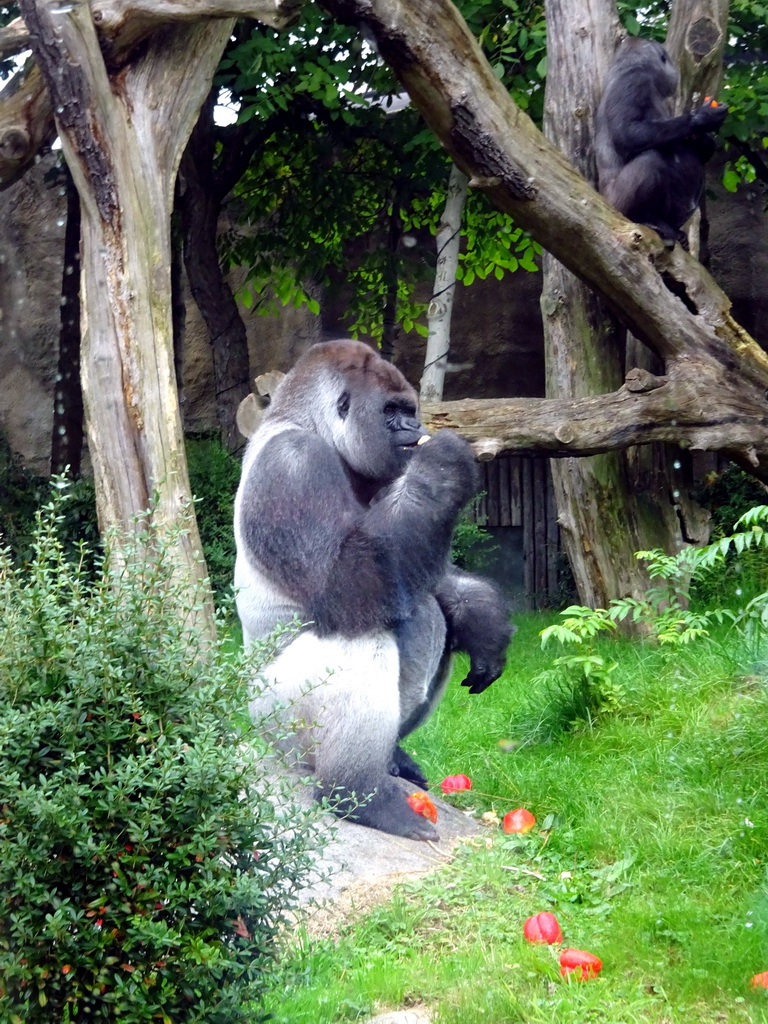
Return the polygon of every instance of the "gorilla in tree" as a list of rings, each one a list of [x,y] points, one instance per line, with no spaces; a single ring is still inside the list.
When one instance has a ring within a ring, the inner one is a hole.
[[[627,36],[621,44],[606,80],[603,96],[596,115],[596,152],[600,191],[610,203],[631,220],[652,227],[668,243],[679,241],[687,249],[687,239],[681,228],[698,206],[704,185],[704,165],[716,148],[711,134],[719,129],[727,113],[728,106],[707,101],[692,114],[671,117],[671,104],[680,77],[662,44],[648,39]]]
[[[459,512],[477,489],[476,465],[469,444],[448,430],[429,438],[418,420],[416,394],[400,372],[365,344],[348,340],[314,345],[283,380],[247,448],[235,508],[237,606],[247,644],[270,635],[277,625],[298,617],[305,625],[265,670],[267,689],[250,704],[254,715],[270,704],[291,705],[291,717],[299,724],[296,743],[317,779],[317,796],[329,796],[338,813],[373,828],[415,839],[437,839],[434,826],[413,812],[393,775],[426,785],[422,772],[397,743],[423,722],[440,699],[450,673],[451,650],[467,651],[472,667],[463,685],[478,694],[500,675],[512,630],[501,594],[491,583],[449,566],[450,541]]]

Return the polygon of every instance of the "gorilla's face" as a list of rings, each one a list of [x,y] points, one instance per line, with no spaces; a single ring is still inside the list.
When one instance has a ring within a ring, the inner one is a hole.
[[[350,387],[342,388],[336,400],[337,427],[334,432],[336,449],[352,471],[369,480],[388,484],[402,474],[412,453],[420,438],[426,434],[418,419],[415,399],[410,391],[401,393],[384,391],[374,387]]]
[[[348,469],[360,479],[378,485],[388,485],[402,474],[420,437],[426,434],[418,419],[416,393],[399,370],[362,342],[343,339],[315,344],[309,349],[281,384],[267,413],[269,419],[286,419],[317,433],[336,450]]]

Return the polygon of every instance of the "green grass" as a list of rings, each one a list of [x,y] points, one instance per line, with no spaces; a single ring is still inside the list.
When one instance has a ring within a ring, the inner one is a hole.
[[[613,678],[623,687],[622,709],[542,742],[534,738],[550,692],[538,677],[557,655],[556,645],[541,652],[538,633],[552,618],[521,615],[504,677],[479,697],[454,684],[437,713],[408,745],[436,786],[445,774],[465,773],[473,779],[474,791],[455,796],[455,803],[499,812],[526,805],[537,816],[538,827],[527,837],[507,837],[499,830],[460,851],[454,861],[432,877],[402,886],[391,901],[345,932],[335,944],[298,938],[289,951],[284,982],[269,1008],[277,1022],[293,1024],[364,1020],[370,1013],[426,1002],[436,1024],[575,1022],[694,1024],[722,1021],[768,1022],[768,993],[749,989],[750,976],[768,967],[768,680],[755,674],[749,651],[708,640],[672,652],[627,640],[601,640],[596,650],[619,664]],[[568,945],[589,950],[604,959],[602,976],[592,982],[567,984],[559,977],[556,948],[531,946],[521,937],[524,918],[543,909],[557,913]]]

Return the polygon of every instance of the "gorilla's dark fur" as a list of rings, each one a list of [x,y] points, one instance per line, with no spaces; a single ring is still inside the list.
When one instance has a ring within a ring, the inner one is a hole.
[[[254,712],[266,702],[293,702],[292,719],[304,723],[296,735],[303,757],[315,771],[319,795],[329,795],[358,822],[402,836],[428,840],[438,835],[430,823],[413,813],[392,774],[425,784],[421,771],[397,743],[418,726],[438,703],[449,674],[451,650],[462,649],[470,654],[471,670],[464,684],[478,694],[500,675],[511,632],[503,599],[495,585],[449,566],[450,539],[460,510],[477,489],[476,468],[469,445],[452,432],[442,431],[423,444],[415,393],[398,371],[362,342],[336,341],[313,346],[284,379],[246,451],[235,513],[237,602],[247,644],[270,634],[276,625],[297,616],[308,625],[265,671],[269,689],[253,703]]]
[[[671,107],[678,81],[678,73],[662,44],[647,39],[628,37],[621,43],[607,78],[596,118],[596,152],[600,191],[610,203],[631,220],[650,226],[667,242],[680,241],[687,249],[687,239],[681,228],[699,205],[704,183],[704,165],[716,148],[711,135],[719,129],[727,113],[727,106],[704,104],[692,114],[671,117]]]

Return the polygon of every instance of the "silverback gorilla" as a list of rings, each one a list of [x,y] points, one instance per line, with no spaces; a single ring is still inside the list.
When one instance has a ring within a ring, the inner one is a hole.
[[[704,165],[716,148],[711,135],[719,129],[728,111],[727,105],[706,102],[693,113],[672,117],[670,107],[678,82],[678,73],[662,44],[648,39],[628,37],[622,41],[607,77],[602,98],[596,116],[596,153],[600,191],[612,205],[631,220],[651,227],[668,243],[679,241],[687,249],[687,239],[681,228],[699,205],[704,183]]]
[[[263,672],[268,688],[251,702],[254,715],[268,704],[291,705],[290,718],[300,723],[296,741],[305,762],[315,773],[318,797],[328,796],[337,812],[370,827],[413,839],[437,839],[434,826],[412,811],[393,775],[427,785],[419,768],[397,743],[423,722],[441,698],[450,670],[450,651],[460,649],[469,653],[471,666],[463,685],[478,694],[500,675],[512,630],[501,594],[494,585],[449,565],[450,541],[459,512],[476,490],[476,467],[469,444],[448,430],[428,438],[418,419],[416,394],[399,371],[363,343],[342,340],[313,345],[284,379],[246,450],[235,507],[237,605],[246,644],[270,635],[276,626],[297,616],[305,625]]]

